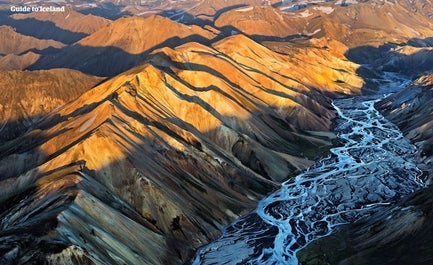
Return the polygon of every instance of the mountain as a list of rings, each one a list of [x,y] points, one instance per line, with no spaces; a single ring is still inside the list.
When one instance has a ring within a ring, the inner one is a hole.
[[[427,74],[431,72],[431,66],[433,63],[433,49],[430,39],[412,39],[414,40],[409,40],[408,44],[395,47],[389,47],[387,55],[382,58],[375,61],[374,64],[378,66],[383,68],[383,70],[403,73],[410,76],[417,77],[421,74]]]
[[[379,1],[371,0],[349,5],[337,5],[337,1],[326,1],[320,4],[315,3],[321,1],[303,1],[295,4],[300,6],[287,13],[287,7],[273,8],[269,6],[243,6],[231,9],[221,14],[215,21],[216,27],[229,29],[228,33],[233,30],[241,32],[260,40],[265,37],[272,38],[293,38],[299,35],[330,38],[342,42],[350,48],[377,47],[386,43],[397,43],[406,42],[413,37],[421,39],[431,35],[432,24],[428,12],[418,10],[429,10],[427,6],[431,6],[431,1],[426,1],[421,7],[419,3],[411,3],[407,1]],[[368,55],[367,51],[358,57]]]
[[[19,13],[9,16],[14,20],[32,24],[36,21],[46,22],[45,26],[52,23],[59,29],[64,30],[64,34],[51,30],[47,26],[45,31],[39,27],[37,34],[45,39],[57,39],[61,38],[63,43],[70,43],[78,41],[80,39],[75,39],[67,36],[69,31],[71,33],[83,33],[83,37],[91,34],[111,23],[110,20],[100,17],[92,15],[85,15],[76,11],[71,7],[67,7],[64,12],[41,12]],[[26,30],[30,30],[28,25]],[[58,36],[63,35],[65,36]]]
[[[366,2],[346,7],[336,7],[334,12],[330,13],[329,19],[336,21],[346,26],[343,34],[340,32],[325,28],[322,34],[326,34],[329,37],[341,40],[345,39],[344,43],[348,44],[349,47],[370,45],[376,47],[386,42],[395,43],[405,42],[411,38],[421,38],[424,36],[431,36],[431,22],[429,18],[422,15],[414,15],[414,13],[408,6],[410,1],[366,1]]]
[[[3,39],[0,43],[0,53],[5,55],[0,62],[0,69],[5,70],[22,70],[37,62],[41,57],[55,52],[68,44],[73,43],[96,31],[98,29],[110,23],[109,20],[91,15],[84,15],[75,11],[68,7],[65,12],[42,12],[20,13],[11,14],[6,12],[0,12],[0,19],[2,25],[0,29]]]
[[[131,54],[139,54],[150,49],[162,44],[169,45],[178,44],[181,39],[196,36],[209,40],[215,37],[213,33],[194,25],[189,26],[179,23],[173,21],[161,16],[154,15],[146,18],[136,17],[129,17],[120,19],[77,43],[83,46],[94,47],[109,46],[118,48]]]
[[[432,208],[432,191],[431,187],[419,191],[412,194],[393,207],[384,211],[362,219],[356,223],[344,227],[332,235],[318,240],[312,243],[305,249],[300,251],[298,255],[302,264],[382,264],[386,265],[391,264],[414,265],[431,264],[433,260],[430,251],[433,245],[433,237],[431,231],[433,209]]]
[[[1,26],[0,67],[21,69],[26,67],[32,71],[0,71],[0,260],[0,264],[186,264],[199,247],[218,237],[228,223],[254,210],[259,200],[279,188],[281,183],[304,171],[339,142],[332,130],[336,113],[331,103],[334,98],[356,96],[375,92],[385,69],[400,72],[417,79],[406,88],[378,103],[377,107],[419,148],[420,166],[431,184],[432,99],[431,52],[432,40],[432,1],[355,0],[351,1],[227,1],[213,0],[191,1],[148,1],[72,0],[67,3],[85,14],[98,14],[111,17],[134,14],[143,16],[122,17],[114,22],[69,10],[67,14],[0,14],[17,27]],[[343,227],[331,236],[322,238],[299,253],[302,264],[431,264],[432,188],[427,186],[383,211]],[[44,27],[38,34],[33,25]]]
[[[123,73],[90,90],[75,100],[52,112],[24,135],[1,145],[0,176],[3,193],[0,199],[2,203],[0,249],[5,253],[4,258],[14,262],[57,260],[61,263],[76,259],[87,263],[180,264],[190,259],[197,247],[216,237],[224,225],[255,207],[257,200],[278,187],[278,183],[308,166],[315,157],[329,148],[333,137],[328,131],[335,113],[331,110],[330,99],[333,93],[325,88],[334,81],[334,90],[342,92],[359,93],[363,83],[361,79],[351,85],[320,75],[299,79],[291,74],[304,67],[292,62],[289,56],[276,53],[242,35],[235,35],[208,46],[193,42],[174,48],[165,47],[152,52],[145,64]],[[336,75],[351,76],[356,81],[355,65],[330,56],[327,71]],[[333,70],[331,60],[340,61],[340,67],[346,67],[347,71]]]
[[[378,106],[387,116],[391,120],[402,129],[405,134],[419,149],[419,154],[422,159],[422,163],[419,167],[428,172],[427,176],[432,176],[433,172],[431,166],[433,154],[433,99],[433,75],[424,75],[418,78],[409,86],[400,92],[388,98]]]
[[[45,71],[0,71],[0,110],[1,130],[0,143],[4,143],[7,140],[12,139],[24,133],[30,127],[36,123],[46,114],[56,108],[74,99],[101,81],[103,79],[85,75],[77,71],[66,69],[53,69]]]
[[[215,26],[222,29],[226,28],[225,32],[229,33],[239,31],[250,36],[254,36],[256,39],[267,38],[283,38],[295,35],[298,36],[303,30],[308,20],[304,19],[296,18],[296,24],[293,20],[293,14],[281,11],[270,6],[248,6],[244,7],[239,7],[223,13],[216,19]]]
[[[204,0],[199,2],[192,8],[188,10],[188,14],[191,14],[193,20],[197,19],[207,24],[213,22],[222,14],[233,9],[242,7],[257,6],[264,6],[275,5],[280,1],[271,0],[273,1],[253,0],[249,1],[237,0],[230,1],[208,0]],[[189,19],[184,17],[182,20]]]
[[[128,69],[141,63],[149,52],[157,47],[172,46],[191,41],[208,42],[215,37],[215,34],[209,31],[193,25],[189,26],[175,22],[160,16],[151,16],[146,18],[138,17],[133,17],[121,18],[102,28],[96,32],[74,44],[63,49],[59,52],[55,54],[43,57],[28,69],[48,69],[62,67],[79,70],[85,73],[101,76],[112,76]]]
[[[0,58],[0,69],[5,70],[21,70],[26,68],[36,62],[40,57],[38,54],[31,51],[30,51],[21,55],[9,54]]]
[[[37,50],[41,51],[50,48],[60,48],[65,45],[57,41],[49,40],[42,40],[32,37],[23,35],[16,32],[12,27],[1,25],[0,28],[0,33],[3,40],[8,40],[0,42],[0,54],[16,54],[16,55],[32,50]]]

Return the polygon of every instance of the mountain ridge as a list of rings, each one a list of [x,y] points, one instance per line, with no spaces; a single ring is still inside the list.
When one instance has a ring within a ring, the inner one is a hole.
[[[118,200],[132,207],[134,212],[142,217],[147,225],[141,236],[125,243],[125,239],[103,225],[91,233],[94,220],[84,225],[81,220],[82,216],[95,216],[91,207],[82,207],[82,202],[106,196],[97,192],[93,194],[79,188],[80,197],[73,197],[54,216],[43,210],[34,218],[54,221],[48,232],[54,235],[46,243],[53,248],[59,239],[66,246],[77,245],[77,250],[72,252],[72,256],[79,255],[79,249],[95,249],[84,257],[93,261],[104,261],[102,249],[108,248],[114,255],[132,263],[142,263],[128,250],[123,251],[125,244],[141,246],[145,235],[156,238],[157,246],[150,246],[139,253],[151,253],[152,263],[181,264],[191,258],[195,248],[216,237],[223,226],[235,218],[252,209],[258,200],[274,189],[291,174],[308,166],[319,150],[326,150],[331,144],[332,138],[309,133],[304,130],[329,130],[330,120],[335,115],[330,109],[330,101],[322,97],[322,93],[311,80],[298,83],[290,78],[290,71],[284,69],[289,57],[276,53],[240,34],[218,42],[210,47],[197,43],[190,43],[174,48],[163,48],[152,53],[145,64],[123,73],[84,93],[81,97],[50,114],[29,132],[21,137],[6,143],[1,147],[2,158],[0,163],[1,183],[6,194],[1,198],[4,205],[13,205],[13,197],[36,188],[29,199],[41,204],[50,199],[51,193],[63,195],[62,191],[55,189],[64,185],[87,186],[96,181],[105,187],[116,199],[106,200],[97,206],[105,209]],[[116,209],[114,219],[119,230],[129,234],[136,224],[124,224]],[[9,223],[8,229],[22,230],[8,217],[14,208],[3,211],[2,220]],[[49,259],[52,254],[43,255],[32,247],[20,249],[20,253],[35,253]],[[233,42],[244,44],[245,49],[234,52]],[[353,93],[359,93],[363,82],[354,82]],[[263,62],[273,60],[277,68],[269,70]],[[54,178],[64,170],[72,170],[67,177]],[[111,233],[98,237],[101,229],[108,229]],[[158,246],[172,253],[166,256],[164,251],[154,251]],[[111,237],[117,238],[110,248],[107,244]],[[21,225],[30,229],[33,225],[31,221]],[[348,71],[356,71],[355,65],[348,65]],[[2,247],[10,250],[13,241]],[[10,168],[10,162],[23,161]],[[38,183],[45,183],[42,190]],[[297,111],[285,111],[294,107]],[[345,85],[337,82],[336,87]]]
[[[12,139],[26,132],[28,128],[35,124],[40,119],[45,115],[56,108],[76,98],[82,93],[102,81],[102,79],[82,74],[77,71],[66,69],[53,69],[29,72],[16,70],[6,71],[0,71],[0,92],[2,96],[0,99],[0,115],[2,123],[1,130],[2,135],[0,139],[1,142]]]
[[[339,141],[331,131],[336,114],[331,104],[333,98],[373,93],[383,80],[379,73],[387,69],[410,72],[413,76],[429,69],[431,25],[428,8],[431,2],[351,1],[346,5],[341,1],[321,2],[291,11],[284,11],[289,3],[254,1],[258,6],[249,6],[244,1],[220,2],[211,0],[189,3],[148,2],[149,6],[175,6],[180,8],[154,15],[142,14],[145,18],[127,17],[116,20],[72,44],[41,53],[38,62],[27,68],[33,71],[1,71],[0,76],[10,75],[12,81],[3,85],[0,113],[11,101],[19,113],[13,117],[9,115],[0,127],[2,135],[7,125],[20,126],[20,132],[3,141],[0,148],[0,264],[36,262],[41,263],[99,264],[124,262],[130,264],[183,264],[189,261],[198,247],[216,238],[227,224],[253,210],[259,200],[308,167]],[[383,104],[383,109],[420,148],[425,174],[430,174],[431,152],[431,76],[426,76]],[[428,218],[417,218],[419,213],[430,215],[431,189],[426,189],[402,201],[395,209],[411,208],[387,222],[385,214],[341,231],[350,241],[358,229],[365,232],[365,240],[373,228],[388,226],[393,233],[407,231],[398,226],[409,220],[418,228],[428,223]],[[122,7],[108,4],[94,12],[148,12],[147,7],[134,8],[122,0]],[[0,65],[19,65],[26,55],[35,56],[30,52],[13,56],[1,52]],[[35,70],[64,66],[110,79],[89,76],[74,70]],[[57,80],[38,80],[55,72],[67,85]],[[364,254],[348,249],[352,261]],[[91,12],[91,3],[85,3],[82,12]],[[383,234],[378,232],[377,238],[394,239]],[[37,95],[24,93],[27,87]],[[257,20],[262,27],[252,28]],[[335,245],[346,243],[340,238]],[[40,101],[48,108],[41,110]],[[372,63],[368,69],[364,63]]]
[[[178,23],[157,15],[154,15],[146,18],[138,17],[128,17],[117,20],[70,46],[66,47],[55,54],[43,57],[34,64],[29,67],[30,70],[37,69],[45,69],[61,67],[76,69],[89,74],[100,76],[113,76],[142,63],[149,52],[159,46],[173,46],[183,42],[195,41],[208,42],[216,36],[213,32],[194,26],[189,26]],[[113,60],[117,63],[112,64]]]
[[[28,36],[23,35],[18,33],[11,27],[2,25],[0,28],[0,32],[2,32],[3,38],[8,39],[8,42],[1,42],[0,53],[7,54],[17,54],[17,55],[22,53],[27,52],[33,49],[42,50],[52,47],[53,48],[60,48],[64,46],[62,43],[51,40],[40,40],[36,38]]]

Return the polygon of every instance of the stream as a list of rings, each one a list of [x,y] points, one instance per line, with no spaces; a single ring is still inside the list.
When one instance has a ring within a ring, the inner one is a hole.
[[[419,178],[422,172],[417,168],[416,149],[403,135],[399,129],[380,114],[374,107],[376,102],[408,85],[409,80],[394,74],[386,73],[385,77],[389,82],[381,88],[380,92],[374,95],[335,99],[333,105],[338,114],[335,131],[342,145],[330,150],[330,155],[320,160],[303,173],[282,184],[281,189],[260,201],[255,212],[240,218],[225,228],[221,237],[198,250],[192,264],[265,264],[298,265],[296,253],[315,239],[331,234],[338,226],[353,222],[381,210],[423,186],[422,182]]]

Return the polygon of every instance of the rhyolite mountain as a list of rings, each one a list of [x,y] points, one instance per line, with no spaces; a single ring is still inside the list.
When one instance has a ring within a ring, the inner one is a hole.
[[[52,110],[74,99],[104,79],[86,75],[80,72],[69,69],[50,69],[52,70],[28,71],[8,70],[0,71],[0,95],[0,118],[1,122],[0,131],[0,144],[26,132],[32,126]]]
[[[65,8],[65,12],[42,12],[18,13],[10,15],[9,23],[13,26],[18,26],[18,29],[23,31],[27,34],[29,34],[40,39],[54,39],[66,44],[71,44],[95,32],[101,28],[110,24],[111,20],[89,14],[85,15],[76,11],[70,7]]]
[[[23,70],[37,62],[42,56],[57,52],[56,50],[76,42],[110,23],[112,21],[103,18],[91,15],[84,15],[75,11],[68,7],[64,12],[57,12],[53,13],[47,12],[19,13],[12,13],[4,11],[0,11],[0,18],[1,24],[0,29],[1,35],[0,50],[0,54],[3,55],[0,59],[0,69],[5,70]],[[0,4],[0,7],[4,6]]]
[[[255,207],[258,200],[278,187],[278,183],[309,166],[312,159],[329,148],[333,135],[328,133],[334,113],[330,105],[331,93],[360,93],[363,83],[355,73],[358,66],[312,46],[320,56],[312,66],[319,67],[323,58],[328,58],[326,69],[330,74],[325,80],[322,75],[298,76],[303,71],[296,59],[274,52],[242,35],[235,35],[208,46],[193,42],[174,48],[157,49],[149,56],[146,63],[119,75],[88,91],[78,98],[46,116],[25,135],[2,144],[0,167],[2,182],[1,249],[5,253],[4,260],[18,262],[29,260],[48,261],[60,259],[60,263],[79,259],[103,264],[121,261],[130,264],[182,264],[191,258],[196,248],[217,236],[224,225]]]
[[[0,69],[3,70],[21,70],[26,68],[36,62],[40,57],[40,55],[32,51],[29,51],[19,55],[15,54],[9,54],[2,56],[0,56]]]
[[[60,48],[64,46],[64,44],[53,40],[44,40],[38,39],[34,37],[29,36],[18,33],[15,29],[9,26],[0,25],[0,31],[2,40],[0,43],[0,54],[14,54],[18,55],[29,51],[34,49],[37,50],[42,50],[50,48]]]
[[[134,66],[141,64],[151,50],[160,47],[168,46],[173,47],[185,42],[196,41],[207,43],[216,37],[215,33],[195,25],[189,26],[175,22],[167,18],[158,15],[154,15],[146,18],[138,17],[128,17],[119,19],[75,43],[55,53],[43,57],[28,68],[29,70],[58,68],[61,67],[75,69],[91,75],[104,76],[113,76]]]
[[[137,8],[145,17],[126,17],[107,23],[71,44],[31,37],[19,46],[11,46],[5,38],[0,44],[8,52],[1,52],[4,67],[27,67],[34,71],[4,71],[1,98],[3,115],[1,129],[10,128],[13,132],[0,146],[0,264],[182,264],[189,261],[198,247],[216,238],[225,225],[255,208],[259,200],[279,187],[280,183],[303,171],[337,142],[332,132],[332,120],[337,116],[331,105],[332,98],[373,92],[381,82],[380,71],[391,70],[410,75],[414,80],[413,84],[377,105],[419,147],[420,167],[431,178],[431,66],[431,1],[301,1],[255,1],[209,1],[174,3],[151,1]],[[395,264],[397,259],[425,263],[431,262],[431,188],[412,194],[390,211],[342,228],[335,235],[322,239],[306,248],[301,259],[304,264],[387,264]],[[129,14],[135,5],[131,1],[123,1],[117,6],[105,1],[91,3],[76,1],[76,5],[84,4],[83,13],[114,12]],[[77,69],[88,74],[112,77],[97,85],[102,80],[70,69],[39,71],[58,67]],[[14,19],[46,19],[37,14],[25,15],[14,15]],[[49,21],[72,32],[59,17]],[[47,44],[59,46],[35,56],[31,53],[47,48]],[[420,249],[411,243],[413,238],[426,244]],[[23,34],[4,28],[11,35]],[[27,55],[32,64],[22,63]]]
[[[432,27],[431,14],[425,11],[431,10],[431,1],[426,1],[421,7],[419,2],[410,4],[406,1],[360,1],[356,4],[340,6],[334,3],[338,1],[328,1],[319,5],[315,4],[292,12],[286,12],[284,8],[273,8],[269,6],[243,6],[231,9],[219,15],[215,21],[215,25],[220,28],[243,33],[258,39],[291,39],[302,35],[310,37],[325,37],[334,39],[344,43],[351,48],[358,48],[352,50],[352,56],[362,56],[369,60],[368,48],[376,48],[386,43],[392,43],[397,44],[405,42],[412,38],[423,38],[420,36],[430,36]],[[360,52],[367,51],[366,54],[353,53],[357,51]]]

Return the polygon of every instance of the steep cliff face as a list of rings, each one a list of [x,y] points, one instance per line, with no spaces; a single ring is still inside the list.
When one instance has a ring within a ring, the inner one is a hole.
[[[223,40],[209,47],[196,43],[189,43],[173,49],[165,48],[154,51],[145,64],[121,74],[89,91],[74,101],[51,113],[28,133],[2,145],[0,167],[2,237],[0,246],[6,260],[24,262],[29,259],[66,261],[76,259],[91,263],[125,262],[129,264],[180,264],[192,257],[195,248],[216,237],[225,224],[254,208],[259,199],[278,187],[278,183],[311,164],[311,160],[329,147],[333,136],[322,131],[328,131],[334,114],[330,106],[330,96],[336,92],[359,93],[363,82],[346,83],[335,80],[334,75],[342,75],[340,70],[332,70],[332,62],[324,67],[329,75],[311,75],[307,79],[293,74],[303,69],[288,56],[276,53],[240,34]],[[355,79],[356,65],[347,62],[345,74]],[[332,90],[326,91],[327,84],[333,83]]]

